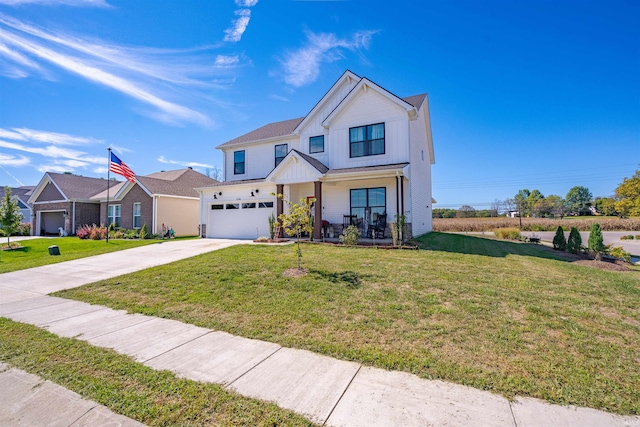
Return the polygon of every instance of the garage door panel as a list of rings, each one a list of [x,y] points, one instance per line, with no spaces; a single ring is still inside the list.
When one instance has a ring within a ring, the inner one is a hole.
[[[269,236],[269,229],[268,218],[270,214],[274,213],[273,202],[238,201],[233,203],[215,204],[210,206],[209,215],[209,223],[207,227],[207,237],[218,238],[230,238],[255,239],[261,236]]]

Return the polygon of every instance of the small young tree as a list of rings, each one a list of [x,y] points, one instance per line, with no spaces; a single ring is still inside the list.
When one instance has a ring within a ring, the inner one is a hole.
[[[557,250],[565,251],[567,247],[567,242],[562,226],[558,226],[558,228],[554,237],[553,242],[553,248]]]
[[[570,233],[567,243],[567,250],[571,253],[576,254],[580,251],[582,244],[582,239],[580,233],[576,227],[572,227]]]
[[[0,202],[0,226],[7,236],[7,244],[10,249],[10,236],[16,232],[19,228],[22,220],[22,214],[20,213],[17,201],[12,198],[11,193],[11,188],[7,186],[5,189],[5,194],[1,204]]]
[[[297,204],[291,202],[284,198],[283,194],[278,194],[277,197],[282,199],[287,205],[287,212],[279,215],[278,217],[279,223],[284,229],[288,235],[296,237],[297,243],[298,270],[301,270],[301,262],[302,254],[300,244],[300,240],[302,233],[313,233],[313,227],[310,212],[311,204],[315,202],[315,199],[309,199],[301,198]]]
[[[603,237],[600,225],[598,223],[594,223],[591,227],[588,241],[588,245],[589,251],[595,254],[596,259],[600,260],[605,250],[605,246],[603,241]]]

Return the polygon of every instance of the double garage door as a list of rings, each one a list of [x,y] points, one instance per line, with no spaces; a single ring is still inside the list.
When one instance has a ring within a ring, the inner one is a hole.
[[[214,238],[251,239],[255,239],[261,236],[269,236],[269,216],[273,213],[275,216],[274,205],[273,201],[265,201],[261,202],[251,201],[237,201],[225,203],[215,203],[210,206],[209,213],[209,219],[207,227],[207,237]]]

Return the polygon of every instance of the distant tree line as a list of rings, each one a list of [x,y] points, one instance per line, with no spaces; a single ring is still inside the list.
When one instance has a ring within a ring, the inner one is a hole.
[[[463,205],[458,209],[433,209],[433,218],[479,218],[503,216],[516,216],[540,218],[562,218],[566,216],[582,216],[596,214],[608,216],[631,217],[640,216],[640,170],[636,170],[635,174],[630,178],[624,178],[623,182],[617,187],[613,197],[598,197],[594,198],[589,189],[583,186],[575,186],[570,189],[564,198],[558,195],[549,195],[545,196],[538,190],[521,189],[514,197],[492,202],[490,209],[477,210],[470,205]]]

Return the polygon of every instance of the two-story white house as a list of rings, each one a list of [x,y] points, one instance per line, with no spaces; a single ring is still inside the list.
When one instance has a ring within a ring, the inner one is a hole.
[[[269,216],[281,214],[287,207],[272,193],[281,194],[294,203],[303,198],[314,198],[314,238],[319,239],[328,222],[338,235],[344,225],[355,223],[364,235],[373,224],[390,224],[399,215],[404,215],[411,233],[416,236],[432,231],[432,199],[431,168],[434,158],[428,99],[426,94],[400,98],[369,80],[347,70],[305,117],[269,124],[217,146],[224,154],[224,182],[208,187],[197,189],[200,194],[201,236],[215,238],[255,238],[269,235]]]

